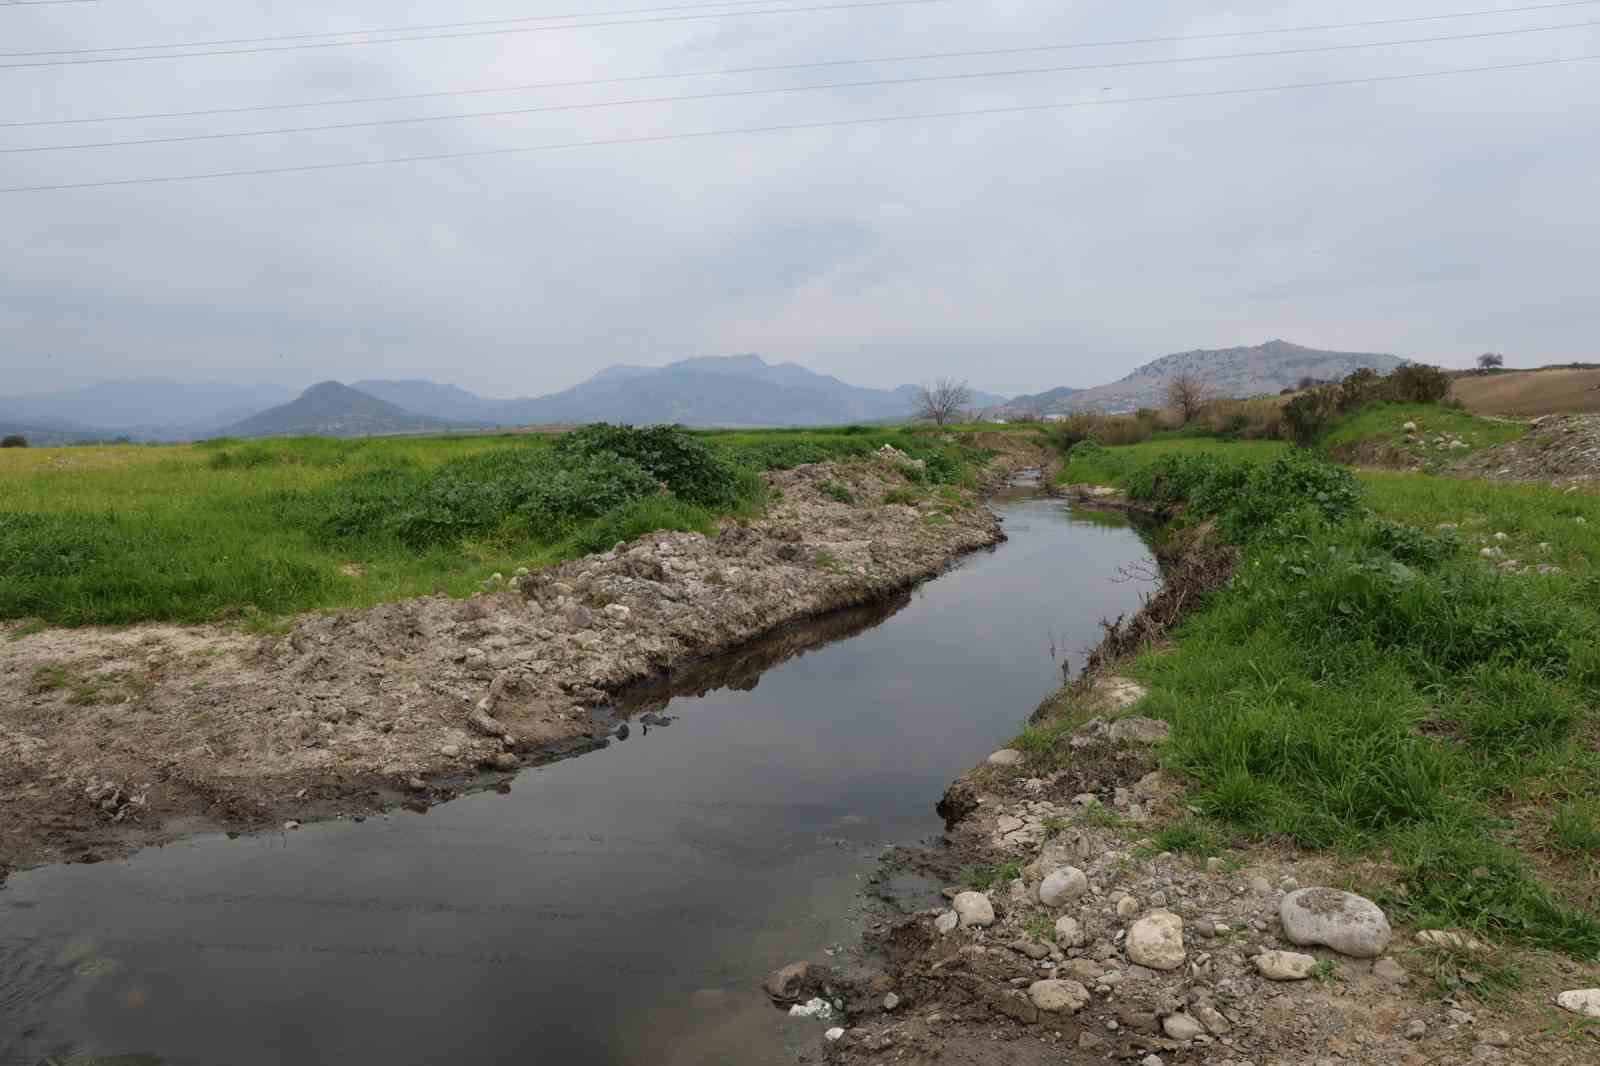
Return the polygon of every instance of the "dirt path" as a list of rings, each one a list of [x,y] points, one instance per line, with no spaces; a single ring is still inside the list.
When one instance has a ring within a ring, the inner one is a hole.
[[[50,630],[0,642],[0,871],[52,861],[92,861],[203,828],[247,829],[333,817],[359,817],[393,805],[438,802],[466,789],[492,786],[521,766],[605,743],[614,694],[818,615],[882,599],[936,574],[956,557],[1002,540],[998,520],[972,493],[940,490],[914,503],[883,503],[886,493],[909,486],[896,456],[806,467],[770,476],[780,496],[761,520],[727,524],[715,535],[655,533],[622,549],[525,576],[469,600],[425,598],[360,611],[305,616],[283,637],[256,637],[217,627],[141,626],[123,630]],[[1019,448],[997,459],[997,471],[1039,463],[1039,454]]]

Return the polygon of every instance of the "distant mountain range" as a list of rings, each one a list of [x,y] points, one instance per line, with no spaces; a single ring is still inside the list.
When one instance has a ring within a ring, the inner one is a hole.
[[[410,412],[386,401],[337,382],[329,381],[312,386],[290,403],[271,408],[242,421],[222,428],[216,436],[247,437],[282,436],[311,436],[349,437],[414,432],[442,431],[453,427],[451,422]]]
[[[1033,414],[1064,413],[1088,410],[1129,411],[1142,407],[1160,408],[1166,405],[1168,385],[1174,377],[1186,374],[1202,377],[1212,395],[1238,398],[1276,394],[1308,377],[1323,381],[1341,379],[1358,368],[1371,368],[1387,374],[1405,361],[1387,354],[1318,350],[1274,339],[1258,346],[1181,352],[1162,357],[1140,367],[1117,382],[1086,389],[1058,389],[1032,397],[1018,397],[1002,409]]]
[[[298,396],[283,386],[177,382],[159,378],[116,381],[51,394],[0,398],[0,433],[20,432],[36,443],[66,443],[128,437],[137,440],[184,440],[210,436],[330,435],[342,436],[602,421],[637,424],[678,423],[695,426],[816,426],[899,421],[912,417],[916,386],[872,390],[790,363],[770,364],[756,354],[688,359],[661,367],[614,365],[569,389],[538,398],[490,399],[453,385],[424,380],[367,379],[348,385],[326,381]],[[1323,351],[1275,340],[1259,346],[1184,352],[1157,359],[1116,382],[1087,389],[1064,387],[1009,399],[977,391],[971,407],[996,416],[1064,414],[1080,410],[1118,411],[1165,404],[1167,383],[1178,373],[1198,374],[1218,396],[1275,394],[1307,377],[1335,380],[1362,366],[1388,372],[1403,362],[1392,355]]]

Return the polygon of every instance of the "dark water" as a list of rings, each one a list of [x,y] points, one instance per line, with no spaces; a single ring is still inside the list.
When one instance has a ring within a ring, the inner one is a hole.
[[[1119,567],[1148,557],[1136,534],[1112,523],[1071,518],[1059,503],[1019,498],[999,505],[1010,539],[895,604],[834,619],[727,660],[636,709],[675,719],[647,730],[634,715],[628,740],[520,775],[508,794],[480,793],[428,811],[251,838],[201,837],[104,865],[54,867],[13,877],[0,892],[0,1063],[148,1063],[155,1064],[761,1064],[793,1061],[786,1047],[814,1040],[820,1023],[779,1017],[757,990],[768,970],[854,939],[857,894],[883,845],[926,838],[942,828],[932,806],[951,779],[1009,737],[1098,636],[1098,620],[1134,607],[1140,587],[1114,579]]]

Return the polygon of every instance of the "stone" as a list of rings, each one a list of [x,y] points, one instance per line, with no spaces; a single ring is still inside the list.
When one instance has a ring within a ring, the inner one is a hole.
[[[1055,925],[1055,936],[1057,944],[1065,948],[1081,948],[1087,940],[1081,926],[1077,919],[1070,917],[1063,917],[1058,919]]]
[[[996,822],[996,832],[1003,836],[1023,828],[1025,824],[1024,820],[1014,816],[1006,815],[998,818]]]
[[[1296,945],[1324,945],[1342,954],[1359,958],[1374,958],[1383,954],[1391,938],[1391,928],[1383,911],[1373,902],[1359,895],[1329,888],[1307,888],[1288,893],[1280,904],[1279,914],[1286,937]]]
[[[1194,1018],[1201,1022],[1208,1031],[1216,1036],[1224,1036],[1231,1032],[1232,1025],[1227,1018],[1213,1006],[1207,1003],[1201,1003],[1193,1006],[1190,1012]]]
[[[1464,933],[1448,930],[1425,930],[1415,935],[1419,943],[1446,950],[1457,950],[1472,953],[1486,953],[1492,950],[1490,946]]]
[[[1022,751],[1007,748],[996,751],[988,757],[987,762],[992,765],[1004,767],[1013,767],[1021,764],[1024,757]]]
[[[1051,950],[1048,946],[1038,941],[1027,939],[1023,939],[1007,945],[1012,949],[1036,961],[1044,960],[1050,956]]]
[[[1590,1018],[1600,1018],[1600,988],[1563,991],[1556,998],[1556,1004],[1563,1009]]]
[[[284,823],[284,830],[295,830],[301,827],[301,823],[296,820],[289,820]]]
[[[1104,970],[1098,963],[1087,959],[1071,959],[1063,966],[1062,971],[1069,977],[1086,985],[1099,983],[1104,975]]]
[[[985,927],[993,924],[996,918],[992,904],[984,893],[969,891],[957,894],[952,904],[959,921],[960,926],[964,928],[974,926]]]
[[[885,995],[882,1004],[884,1010],[892,1012],[897,1009],[900,1004],[900,998],[897,994],[890,992]]]
[[[1258,875],[1250,878],[1249,881],[1250,890],[1257,895],[1265,895],[1271,892],[1271,884],[1266,878]]]
[[[840,1027],[834,1027],[827,1030],[824,1035],[827,1040],[831,1042],[837,1041],[845,1035],[845,1030]]]
[[[1495,1047],[1509,1047],[1513,1041],[1511,1034],[1506,1030],[1497,1028],[1492,1028],[1478,1032],[1479,1039],[1485,1044]]]
[[[832,1006],[824,999],[816,997],[803,1004],[795,1004],[788,1012],[790,1017],[817,1018],[829,1018],[832,1013]]]
[[[1277,981],[1296,981],[1310,978],[1317,965],[1317,960],[1311,956],[1293,952],[1275,950],[1261,953],[1252,959],[1259,973],[1268,980]]]
[[[1164,1060],[1159,1055],[1151,1054],[1140,1060],[1140,1066],[1165,1066]]]
[[[626,621],[630,619],[631,615],[631,609],[624,605],[616,603],[612,603],[604,606],[604,613],[613,620],[620,621]]]
[[[1028,997],[1038,1009],[1045,1012],[1074,1014],[1090,1002],[1090,994],[1084,986],[1075,980],[1061,979],[1049,979],[1033,982],[1028,989]]]
[[[769,974],[763,983],[763,988],[770,998],[779,1001],[792,1001],[798,999],[801,991],[810,973],[810,964],[805,961],[797,961]]]
[[[959,916],[953,911],[943,911],[935,920],[934,924],[937,932],[941,935],[947,935],[955,931],[959,924]]]
[[[440,746],[439,751],[440,755],[449,758],[454,758],[460,756],[461,750],[458,745],[450,744]]]
[[[1419,1040],[1425,1036],[1427,1032],[1427,1027],[1425,1022],[1419,1019],[1409,1022],[1404,1033],[1407,1040]]]
[[[1407,421],[1401,427],[1404,432],[1411,433],[1417,432],[1418,426],[1416,422],[1412,421]]]
[[[1165,722],[1141,716],[1132,716],[1119,719],[1111,723],[1109,733],[1111,740],[1118,742],[1152,745],[1164,743],[1170,735],[1170,726]]]
[[[585,629],[593,625],[593,613],[586,607],[580,604],[568,604],[563,611],[563,616],[568,624],[576,629]]]
[[[1049,907],[1061,907],[1079,898],[1089,889],[1086,873],[1072,865],[1057,869],[1045,877],[1040,886],[1039,893],[1040,902]]]
[[[1132,962],[1155,970],[1170,971],[1181,967],[1187,958],[1183,938],[1183,919],[1177,915],[1166,911],[1156,911],[1134,923],[1128,932],[1126,943],[1127,956]]]
[[[1140,911],[1140,905],[1138,899],[1130,895],[1125,895],[1117,901],[1115,910],[1118,917],[1125,920],[1134,916]]]
[[[1182,1041],[1191,1040],[1205,1032],[1204,1026],[1195,1018],[1189,1014],[1181,1012],[1167,1016],[1162,1023],[1163,1030],[1170,1039]]]
[[[1378,979],[1387,983],[1401,985],[1409,983],[1411,975],[1395,960],[1388,958],[1377,960],[1373,967],[1373,975]]]

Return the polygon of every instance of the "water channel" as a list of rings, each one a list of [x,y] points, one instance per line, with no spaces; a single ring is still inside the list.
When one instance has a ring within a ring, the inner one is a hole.
[[[13,876],[0,891],[0,1063],[33,1066],[253,1066],[257,1064],[598,1064],[614,1066],[793,1063],[793,1049],[817,1039],[819,1022],[784,1018],[762,996],[758,982],[772,968],[852,942],[859,933],[858,895],[884,845],[927,839],[942,830],[933,806],[949,781],[1012,735],[1099,636],[1099,620],[1136,608],[1142,586],[1118,572],[1149,557],[1137,533],[1111,518],[1074,514],[1061,503],[1018,491],[995,500],[1010,540],[897,601],[825,620],[691,673],[634,701],[627,735],[600,750],[521,773],[507,792],[473,794],[431,810],[234,839],[204,835],[109,863],[52,867]]]

